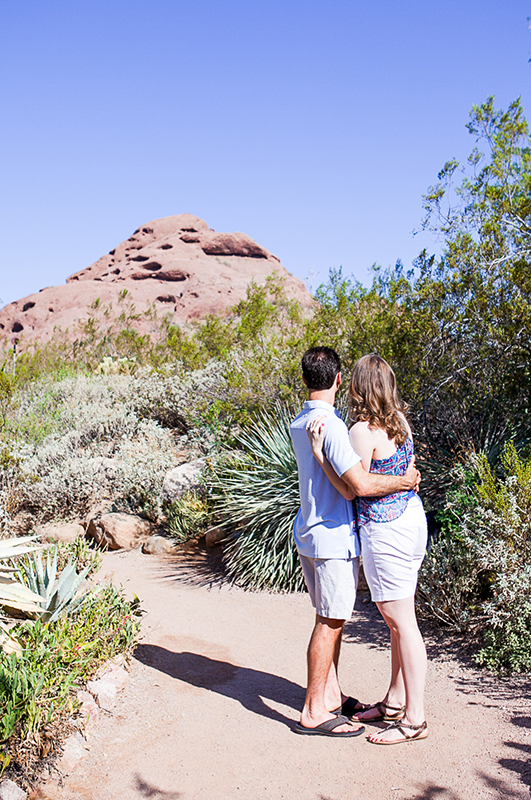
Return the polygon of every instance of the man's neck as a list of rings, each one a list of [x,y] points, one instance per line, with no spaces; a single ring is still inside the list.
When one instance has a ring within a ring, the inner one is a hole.
[[[337,391],[334,387],[330,389],[315,391],[309,390],[309,400],[314,401],[316,400],[325,402],[334,407],[335,402],[335,398]]]

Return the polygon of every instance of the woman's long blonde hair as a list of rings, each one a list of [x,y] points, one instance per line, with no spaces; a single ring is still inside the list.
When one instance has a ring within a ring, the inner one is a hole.
[[[390,439],[394,440],[397,446],[403,445],[408,435],[404,421],[404,417],[409,407],[399,398],[395,374],[392,369],[386,361],[375,353],[362,356],[354,366],[349,388],[349,411],[351,422],[367,421],[371,426],[385,429]]]

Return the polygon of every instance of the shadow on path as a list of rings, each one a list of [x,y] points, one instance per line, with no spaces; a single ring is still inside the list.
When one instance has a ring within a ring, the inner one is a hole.
[[[173,652],[157,645],[147,644],[138,644],[133,657],[143,664],[191,685],[212,691],[240,702],[245,708],[254,713],[292,727],[295,721],[267,705],[265,699],[290,707],[296,710],[302,708],[305,696],[305,689],[299,685],[279,676],[245,667],[241,667],[191,652]]]
[[[164,791],[148,783],[137,774],[135,774],[134,787],[139,794],[143,797],[152,799],[153,800],[177,800],[183,795],[179,792],[170,792]]]

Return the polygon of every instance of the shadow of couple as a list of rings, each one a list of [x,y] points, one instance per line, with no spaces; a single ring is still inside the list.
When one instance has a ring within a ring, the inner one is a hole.
[[[268,705],[266,701],[290,707],[298,712],[303,707],[305,696],[305,689],[299,685],[282,677],[250,668],[237,666],[226,661],[217,660],[204,655],[191,652],[174,652],[158,645],[148,644],[138,644],[133,657],[143,664],[191,685],[213,691],[238,701],[247,709],[255,713],[293,727],[295,720]]]

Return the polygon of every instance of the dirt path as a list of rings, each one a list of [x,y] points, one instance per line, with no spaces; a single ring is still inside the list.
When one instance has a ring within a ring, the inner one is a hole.
[[[428,740],[394,747],[376,747],[361,737],[344,741],[296,736],[292,730],[304,697],[306,645],[314,618],[307,596],[249,593],[224,585],[209,585],[188,576],[180,563],[135,552],[106,554],[103,571],[140,597],[145,611],[142,640],[131,666],[131,679],[112,715],[104,714],[90,741],[90,751],[61,787],[49,781],[42,795],[49,800],[235,800],[349,800],[356,798],[387,800],[467,800],[471,798],[529,798],[531,781],[531,685],[526,679],[498,682],[438,654],[436,643],[431,643],[427,691],[427,710],[430,733]],[[383,697],[389,672],[384,627],[372,605],[361,597],[355,618],[349,625],[342,652],[343,688],[367,702]]]

